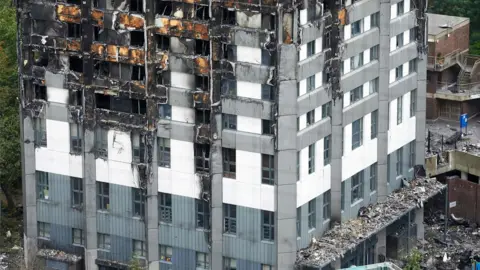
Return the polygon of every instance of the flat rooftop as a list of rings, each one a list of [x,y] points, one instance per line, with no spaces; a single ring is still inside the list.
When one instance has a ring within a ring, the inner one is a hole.
[[[441,14],[427,13],[428,19],[428,35],[431,35],[436,36],[440,34],[450,28],[454,28],[458,27],[461,23],[469,22],[470,19],[465,17],[460,17],[444,15]]]
[[[318,239],[313,238],[309,246],[297,252],[297,256],[296,265],[318,268],[323,267],[343,257],[349,250],[353,250],[360,244],[388,226],[412,210],[423,206],[423,202],[434,196],[443,190],[446,187],[434,178],[420,178],[410,181],[410,185],[388,195],[385,201],[369,205],[365,213],[358,218],[349,220],[335,226]]]

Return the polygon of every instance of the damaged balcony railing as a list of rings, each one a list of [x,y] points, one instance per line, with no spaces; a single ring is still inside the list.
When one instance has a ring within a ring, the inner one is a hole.
[[[450,94],[454,94],[471,95],[469,96],[475,95],[479,95],[480,98],[480,82],[469,83],[461,84],[456,83],[458,82],[454,82],[452,83],[438,83],[436,87],[436,91],[437,93]]]
[[[440,70],[450,66],[458,62],[459,60],[459,56],[462,54],[466,53],[466,51],[461,51],[457,49],[457,50],[454,51],[445,55],[441,55],[441,54],[434,56],[428,56],[428,61],[427,66],[429,69]]]

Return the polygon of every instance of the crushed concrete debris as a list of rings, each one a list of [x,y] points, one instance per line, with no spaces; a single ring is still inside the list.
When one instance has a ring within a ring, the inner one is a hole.
[[[7,257],[5,254],[0,254],[0,270],[5,270],[7,269],[7,265],[6,261]]]
[[[411,181],[409,187],[405,187],[387,196],[385,202],[378,203],[370,205],[364,209],[357,219],[349,220],[341,224],[335,226],[324,234],[320,239],[313,238],[308,248],[300,250],[297,254],[297,259],[296,264],[300,266],[323,267],[340,258],[347,252],[353,249],[366,239],[377,233],[410,211],[418,207],[423,207],[423,202],[442,191],[446,186],[442,184],[433,178],[420,178]]]
[[[47,249],[42,249],[38,251],[37,255],[44,258],[48,258],[64,262],[77,262],[81,260],[82,258],[81,256],[77,256],[77,255],[67,253],[59,250]]]

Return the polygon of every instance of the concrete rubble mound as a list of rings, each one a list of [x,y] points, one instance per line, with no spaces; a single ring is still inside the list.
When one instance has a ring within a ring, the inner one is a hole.
[[[54,259],[58,261],[67,262],[77,262],[81,260],[82,258],[81,256],[77,256],[77,255],[67,253],[59,250],[49,249],[42,249],[38,251],[37,256],[45,258]]]
[[[423,207],[423,203],[430,198],[442,191],[446,186],[442,184],[433,178],[419,178],[406,183],[406,186],[388,195],[385,201],[370,205],[360,210],[358,218],[349,220],[341,224],[336,225],[319,239],[313,238],[310,244],[307,248],[299,250],[296,262],[296,266],[323,267],[340,258],[347,252],[389,225],[408,212],[418,207]]]

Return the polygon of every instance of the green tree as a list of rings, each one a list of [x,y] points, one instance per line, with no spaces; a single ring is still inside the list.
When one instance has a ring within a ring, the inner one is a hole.
[[[407,257],[407,263],[405,267],[404,266],[404,270],[420,270],[422,269],[421,265],[422,259],[422,255],[420,251],[416,249],[415,249],[411,251],[411,252]]]
[[[8,205],[10,209],[14,207],[14,202],[13,198],[14,190],[21,186],[21,168],[19,120],[18,81],[16,50],[17,45],[16,38],[16,13],[13,7],[10,0],[0,0],[0,187],[7,197]]]

